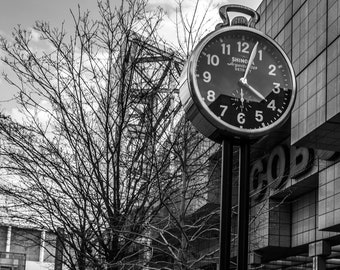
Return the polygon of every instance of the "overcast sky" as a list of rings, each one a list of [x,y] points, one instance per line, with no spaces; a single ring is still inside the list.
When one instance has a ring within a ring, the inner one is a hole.
[[[50,22],[51,25],[59,28],[64,21],[67,28],[72,26],[70,10],[76,11],[79,3],[82,10],[90,10],[95,17],[97,10],[97,0],[0,0],[0,32],[2,36],[9,37],[17,25],[29,29],[33,26],[35,21],[40,20]],[[12,99],[14,92],[0,77],[0,111],[11,114],[11,110],[15,109],[15,103],[12,101],[6,101]],[[256,9],[262,0],[200,0],[203,4],[211,2],[216,9],[208,15],[213,17],[214,19],[219,20],[218,11],[218,7],[229,3],[244,5]],[[150,5],[150,9],[160,6],[170,14],[176,4],[177,0],[149,0]],[[165,18],[164,32],[171,38],[170,29],[173,28],[170,21],[168,24]],[[186,0],[187,5],[185,7],[189,13],[195,1],[190,0]],[[109,0],[114,5],[119,5],[122,0]],[[0,64],[1,72],[2,72],[4,68],[3,64]]]
[[[49,21],[53,24],[58,25],[64,20],[70,20],[70,9],[75,10],[80,3],[81,8],[96,11],[97,0],[0,0],[0,30],[6,32],[11,32],[11,29],[18,24],[28,26],[32,26],[36,20],[44,20]],[[256,9],[261,1],[262,0],[201,0],[201,2],[212,2],[214,5],[219,6],[232,3],[244,5]],[[150,4],[155,6],[158,5],[164,8],[165,10],[170,9],[175,6],[177,0],[149,0]],[[122,1],[119,0],[111,0],[110,2],[117,5]],[[188,0],[189,3],[193,3],[196,1]]]

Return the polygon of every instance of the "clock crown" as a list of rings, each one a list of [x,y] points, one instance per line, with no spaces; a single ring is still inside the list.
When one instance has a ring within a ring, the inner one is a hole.
[[[248,21],[247,18],[246,18],[243,16],[237,16],[235,17],[234,17],[231,23],[231,25],[239,25],[246,26],[248,25]]]

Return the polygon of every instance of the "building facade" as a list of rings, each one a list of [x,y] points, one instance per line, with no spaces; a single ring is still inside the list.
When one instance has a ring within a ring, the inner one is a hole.
[[[297,79],[297,100],[291,116],[290,136],[284,141],[276,143],[264,158],[253,158],[253,167],[250,181],[258,195],[252,197],[252,216],[254,221],[251,225],[252,253],[250,264],[261,266],[265,269],[334,269],[340,267],[340,181],[340,161],[337,153],[340,149],[340,72],[340,60],[339,56],[340,44],[340,1],[320,1],[264,0],[258,10],[261,15],[259,29],[275,39],[281,45],[292,61]]]
[[[340,150],[340,73],[340,60],[339,56],[340,44],[340,1],[320,1],[264,0],[258,10],[261,16],[258,28],[273,38],[281,45],[292,61],[297,78],[297,100],[292,113],[289,136],[281,141],[274,141],[270,151],[264,150],[259,144],[257,152],[264,152],[259,156],[254,153],[250,181],[253,190],[252,197],[250,236],[250,264],[265,269],[335,269],[340,267],[340,162],[337,154]]]
[[[334,0],[319,1],[315,0],[263,0],[258,9],[261,19],[256,28],[275,39],[282,47],[292,62],[297,77],[297,99],[289,122],[277,133],[262,139],[252,146],[251,156],[252,161],[250,175],[251,196],[249,236],[249,269],[340,269],[340,94],[340,1]],[[237,252],[237,239],[232,244],[232,256],[231,266],[235,265]],[[215,265],[211,264],[205,269],[219,269],[217,257]],[[237,172],[234,179],[235,193],[237,190]],[[237,217],[234,213],[232,224],[236,224]],[[237,208],[236,193],[234,199],[234,207]],[[219,197],[209,195],[218,201]]]

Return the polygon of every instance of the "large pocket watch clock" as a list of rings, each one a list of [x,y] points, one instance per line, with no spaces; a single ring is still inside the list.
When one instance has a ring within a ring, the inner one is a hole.
[[[289,117],[296,98],[296,81],[294,72],[289,59],[279,45],[271,38],[251,27],[237,25],[219,28],[202,39],[196,47],[187,62],[182,73],[180,87],[180,98],[187,116],[198,130],[203,134],[213,140],[220,141],[224,138],[243,139],[255,139],[267,134],[283,125]]]

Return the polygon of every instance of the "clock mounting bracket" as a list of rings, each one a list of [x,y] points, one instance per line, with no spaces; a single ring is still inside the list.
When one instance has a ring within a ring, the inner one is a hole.
[[[216,25],[216,29],[233,25],[242,25],[254,28],[257,23],[259,22],[260,18],[260,16],[258,12],[248,7],[240,5],[230,4],[232,5],[225,5],[220,7],[219,12],[220,18],[221,18],[223,22]],[[229,12],[235,12],[250,16],[249,20],[246,17],[242,16],[238,16],[234,17],[231,21],[229,14]]]

